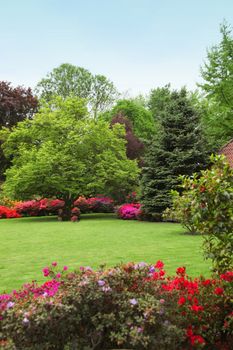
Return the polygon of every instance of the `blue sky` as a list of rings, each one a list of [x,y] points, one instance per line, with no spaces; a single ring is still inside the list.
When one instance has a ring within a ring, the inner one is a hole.
[[[15,85],[21,85],[34,87],[39,80],[55,67],[65,62],[84,67],[96,74],[103,74],[112,80],[120,91],[127,91],[131,96],[140,93],[148,93],[150,89],[170,83],[175,88],[179,88],[184,85],[191,89],[195,88],[196,82],[200,81],[200,67],[206,56],[206,48],[220,41],[219,25],[225,18],[229,24],[233,25],[233,0],[227,0],[0,0],[0,80],[10,81]]]

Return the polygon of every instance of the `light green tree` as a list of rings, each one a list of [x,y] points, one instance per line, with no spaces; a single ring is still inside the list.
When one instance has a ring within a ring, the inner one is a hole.
[[[10,133],[5,133],[4,151],[6,156],[14,155],[13,166],[6,173],[6,181],[3,187],[4,193],[10,197],[24,200],[36,197],[56,197],[64,200],[65,206],[62,216],[63,220],[69,220],[73,202],[80,195],[86,196],[101,193],[111,194],[115,192],[128,191],[132,190],[137,182],[138,170],[136,162],[127,159],[123,129],[119,124],[110,129],[108,123],[101,121],[96,122],[88,117],[84,100],[70,99],[64,101],[59,98],[53,101],[53,105],[51,109],[51,103],[43,106],[35,116],[33,120],[26,120],[22,122]]]
[[[55,96],[59,96],[65,99],[73,96],[87,99],[88,106],[95,119],[98,113],[103,111],[111,105],[117,97],[118,93],[113,83],[103,75],[92,75],[87,69],[66,63],[65,63],[54,69],[37,84],[36,90],[40,98],[48,101]]]
[[[137,100],[131,99],[125,99],[117,101],[114,107],[109,111],[103,114],[102,118],[106,120],[111,121],[114,117],[119,116],[127,117],[126,118],[131,121],[133,127],[133,131],[135,135],[139,138],[143,140],[147,140],[151,139],[154,135],[156,131],[156,127],[151,113],[148,109],[144,107],[142,103]]]
[[[201,69],[201,74],[204,81],[203,83],[198,85],[201,87],[205,97],[207,97],[206,101],[202,99],[199,104],[202,109],[203,113],[202,121],[206,132],[207,137],[213,149],[217,149],[233,137],[233,39],[230,26],[225,23],[223,23],[220,28],[221,36],[222,36],[221,41],[218,45],[213,46],[210,50],[207,51],[207,59],[202,68]]]
[[[204,65],[201,69],[201,73],[204,83],[200,85],[208,97],[213,97],[217,101],[223,106],[233,108],[233,44],[233,39],[230,27],[225,23],[223,23],[220,28],[220,32],[222,36],[222,39],[219,45],[214,46],[209,50],[207,52],[207,60]]]

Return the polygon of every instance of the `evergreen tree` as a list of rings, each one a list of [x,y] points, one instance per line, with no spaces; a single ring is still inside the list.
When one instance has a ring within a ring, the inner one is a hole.
[[[154,220],[161,220],[161,214],[171,203],[170,191],[177,188],[179,182],[178,175],[190,175],[204,167],[206,157],[203,139],[199,121],[199,115],[194,109],[190,100],[187,95],[187,91],[184,88],[179,91],[172,92],[170,98],[165,107],[160,119],[160,127],[161,131],[159,139],[154,140],[151,144],[144,159],[144,166],[142,170],[141,191],[141,202],[143,206],[143,210],[147,218]]]

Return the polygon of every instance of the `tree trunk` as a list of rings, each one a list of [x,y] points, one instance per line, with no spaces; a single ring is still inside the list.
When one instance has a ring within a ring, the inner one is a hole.
[[[73,198],[71,196],[67,196],[63,199],[64,201],[64,206],[61,211],[60,215],[61,221],[70,221],[71,219],[72,210],[73,202]]]

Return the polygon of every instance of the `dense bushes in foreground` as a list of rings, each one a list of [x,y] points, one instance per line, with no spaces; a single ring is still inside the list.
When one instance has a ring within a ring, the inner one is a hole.
[[[232,298],[233,288],[233,272],[227,272],[213,279],[198,278],[192,279],[187,276],[184,267],[177,268],[175,277],[166,277],[162,262],[158,261],[155,265],[148,265],[144,263],[130,263],[113,268],[95,272],[89,267],[81,267],[80,271],[68,273],[66,265],[61,271],[55,262],[49,267],[44,268],[43,273],[51,279],[39,287],[36,283],[25,285],[21,290],[0,296],[1,324],[0,328],[2,348],[15,349],[114,349],[112,348],[177,350],[202,349],[231,349],[233,325]]]

